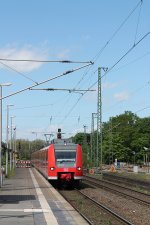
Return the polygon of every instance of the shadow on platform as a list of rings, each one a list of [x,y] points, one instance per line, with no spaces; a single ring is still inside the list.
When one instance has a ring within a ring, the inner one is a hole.
[[[34,200],[36,199],[34,195],[0,195],[0,204],[19,204],[20,201],[25,201]]]

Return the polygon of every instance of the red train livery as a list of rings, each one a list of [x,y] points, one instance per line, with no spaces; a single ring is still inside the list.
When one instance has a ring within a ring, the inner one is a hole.
[[[71,142],[64,139],[54,139],[50,145],[38,151],[32,153],[31,157],[32,165],[36,168],[49,180],[55,180],[69,182],[73,182],[78,184],[81,179],[82,179],[83,175],[82,154],[82,149],[80,145],[78,144],[71,143]]]

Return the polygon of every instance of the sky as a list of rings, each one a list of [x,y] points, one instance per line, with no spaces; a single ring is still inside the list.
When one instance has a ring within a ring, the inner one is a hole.
[[[149,19],[150,1],[148,0],[78,0],[74,1],[66,0],[21,0],[4,1],[0,0],[1,5],[0,10],[0,25],[1,29],[0,42],[0,84],[12,83],[12,86],[2,86],[2,131],[3,141],[6,141],[6,130],[8,107],[9,109],[9,128],[12,122],[13,129],[16,128],[16,138],[33,140],[37,138],[45,140],[45,134],[52,134],[56,137],[57,129],[61,127],[64,138],[69,137],[74,135],[78,132],[84,132],[84,127],[86,127],[86,132],[91,132],[91,125],[92,113],[97,113],[98,68],[101,67],[102,121],[107,122],[111,117],[119,115],[127,111],[131,111],[141,118],[150,116],[150,104],[149,100],[150,84],[149,74],[150,70],[150,33]],[[57,90],[53,91],[37,90],[29,90],[28,88],[35,86],[39,89],[49,88],[75,90],[77,91]],[[69,60],[74,63],[64,63],[55,61]],[[80,69],[65,75],[66,71],[75,70]],[[24,61],[6,61],[6,59],[17,60],[26,60]],[[40,85],[36,85],[46,80],[50,81]],[[27,90],[16,94],[15,93],[27,88]],[[37,60],[41,62],[27,61],[29,60]],[[48,63],[42,61],[54,61]],[[102,68],[108,68],[107,72]],[[90,64],[87,62],[93,62],[94,64]],[[11,104],[15,106],[7,106]]]

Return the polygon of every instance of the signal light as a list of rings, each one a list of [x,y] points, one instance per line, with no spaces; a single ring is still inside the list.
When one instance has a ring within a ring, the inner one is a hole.
[[[57,139],[61,139],[61,130],[62,129],[58,128]]]
[[[50,170],[53,171],[56,169],[53,167],[51,167]]]
[[[77,171],[78,169],[80,172],[81,168],[82,167],[77,167]]]
[[[61,139],[61,133],[57,133],[57,139]]]
[[[59,127],[58,130],[59,134],[61,131],[61,129]]]

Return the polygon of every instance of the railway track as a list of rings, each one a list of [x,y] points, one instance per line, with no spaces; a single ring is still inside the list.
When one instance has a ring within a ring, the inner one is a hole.
[[[86,219],[89,224],[94,225],[98,225],[102,224],[102,225],[106,224],[119,225],[124,224],[129,225],[133,225],[133,223],[129,221],[125,218],[115,212],[104,205],[102,203],[98,202],[87,195],[83,193],[79,190],[75,189],[70,191],[66,190],[63,190],[59,191],[68,202]]]
[[[84,178],[83,182],[89,185],[90,186],[94,186],[109,190],[110,191],[112,191],[126,197],[131,198],[143,204],[150,206],[150,195],[142,192],[137,191],[127,187],[113,183],[113,182],[102,180],[92,177],[85,175]]]
[[[137,187],[145,191],[149,191],[150,189],[150,182],[142,180],[139,180],[131,178],[124,176],[123,177],[115,174],[103,173],[103,179],[109,181],[113,182],[117,182],[117,183],[119,182],[129,186],[129,185],[135,187]]]

